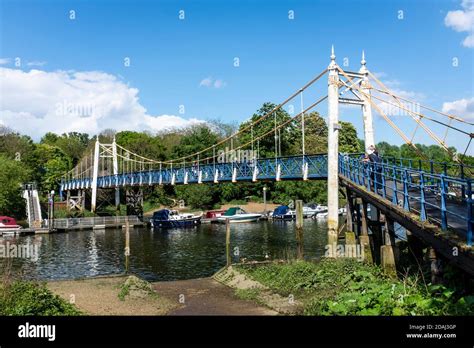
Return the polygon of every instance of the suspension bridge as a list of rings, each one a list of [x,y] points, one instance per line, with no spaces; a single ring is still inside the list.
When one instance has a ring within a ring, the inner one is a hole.
[[[83,205],[86,191],[90,191],[92,212],[97,208],[97,190],[115,190],[115,205],[120,205],[121,190],[126,190],[127,204],[140,204],[143,199],[142,187],[158,185],[181,185],[211,183],[298,180],[328,180],[328,244],[334,244],[343,230],[353,232],[359,242],[372,250],[373,259],[389,267],[397,257],[395,241],[395,222],[407,230],[407,239],[413,239],[430,248],[433,261],[438,255],[474,275],[474,259],[471,248],[474,219],[473,214],[472,167],[463,162],[473,138],[472,123],[457,116],[445,113],[400,96],[392,91],[367,69],[364,52],[359,71],[346,71],[338,65],[332,47],[329,66],[314,78],[264,115],[212,146],[192,154],[165,161],[145,157],[116,143],[115,139],[110,143],[100,143],[98,137],[94,147],[77,165],[62,178],[60,192],[67,195],[68,205],[72,208]],[[366,150],[375,145],[372,110],[376,111],[388,124],[422,159],[418,160],[382,157],[382,161],[377,163],[365,161],[360,154],[344,154],[339,152],[339,114],[342,103],[361,108]],[[323,102],[327,103],[328,152],[323,154],[307,154],[305,147],[305,120],[310,112]],[[414,140],[420,129],[453,158],[454,163],[439,163],[429,159],[415,144]],[[301,131],[301,154],[282,157],[278,142],[283,131],[296,125]],[[385,110],[387,106],[402,111],[413,124],[411,136],[407,135]],[[276,112],[299,98],[302,110],[288,120],[277,122]],[[303,97],[327,75],[327,92],[318,95],[305,107]],[[466,149],[458,154],[453,154],[447,142],[448,131],[466,140]],[[261,158],[258,149],[260,140],[275,138],[275,153],[273,157]],[[338,209],[340,193],[347,199],[348,215],[344,226],[339,226]],[[264,120],[274,118],[274,127],[263,134],[255,134],[255,127]],[[236,155],[239,150],[248,150],[251,155],[241,159]],[[430,127],[430,123],[443,129],[444,135],[439,135]],[[244,133],[250,136],[250,142],[239,141]],[[368,203],[373,208],[368,214]]]

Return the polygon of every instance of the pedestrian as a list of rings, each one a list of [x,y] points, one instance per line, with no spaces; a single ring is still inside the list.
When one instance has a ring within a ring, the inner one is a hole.
[[[370,145],[367,152],[373,170],[371,176],[375,183],[374,188],[375,186],[375,190],[377,190],[382,187],[382,168],[381,164],[382,160],[377,150],[374,145]]]

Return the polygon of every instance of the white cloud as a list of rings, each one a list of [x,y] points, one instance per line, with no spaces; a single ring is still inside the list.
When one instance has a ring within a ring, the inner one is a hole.
[[[199,86],[202,87],[212,88],[213,87],[217,89],[218,89],[222,88],[226,86],[226,82],[220,79],[215,79],[211,77],[207,77],[203,79],[200,82]]]
[[[30,61],[32,62],[27,62],[27,66],[38,66],[40,67],[45,65],[47,63],[44,61]]]
[[[204,86],[205,87],[211,87],[213,82],[213,79],[211,77],[207,77],[202,80],[201,81],[199,85],[200,87]]]
[[[471,48],[474,47],[474,0],[463,0],[461,4],[462,10],[449,11],[446,16],[444,20],[445,25],[449,27],[458,32],[465,32],[469,35],[462,41],[463,46]]]
[[[457,116],[466,120],[474,120],[474,97],[468,99],[462,99],[443,103],[442,110],[445,113],[451,114]]]
[[[183,127],[204,122],[198,119],[186,119],[172,115],[151,116],[144,107],[140,104],[138,95],[139,90],[131,87],[116,77],[107,73],[96,71],[77,72],[73,71],[59,71],[49,72],[33,69],[28,72],[20,70],[0,67],[0,123],[24,134],[28,134],[37,139],[49,131],[59,133],[74,131],[96,134],[105,129],[126,130],[140,130],[159,131],[167,129]]]
[[[11,59],[9,58],[0,58],[0,65],[5,65],[10,63]]]

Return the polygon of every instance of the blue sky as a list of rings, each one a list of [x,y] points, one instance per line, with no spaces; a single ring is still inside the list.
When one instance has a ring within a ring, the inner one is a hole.
[[[167,122],[216,119],[239,122],[248,118],[265,101],[279,102],[317,74],[328,65],[331,44],[335,45],[337,61],[341,66],[345,57],[349,59],[349,70],[359,70],[361,50],[365,49],[368,68],[399,92],[441,110],[444,103],[466,100],[452,107],[465,118],[472,118],[471,100],[473,96],[473,48],[462,44],[463,40],[473,32],[445,23],[449,11],[470,11],[473,3],[457,1],[341,1],[337,2],[300,0],[282,1],[213,1],[209,0],[179,1],[21,1],[1,0],[1,33],[0,56],[3,68],[28,73],[33,69],[48,73],[63,71],[69,76],[52,76],[43,88],[47,89],[51,81],[77,79],[72,72],[101,72],[108,76],[88,76],[85,81],[95,81],[93,93],[101,93],[100,80],[114,77],[118,80],[102,88],[108,93],[124,88],[134,89],[135,94],[126,96],[131,106],[122,105],[120,94],[109,97],[121,114],[115,127],[114,117],[92,122],[85,117],[80,121],[96,125],[90,128],[74,123],[80,130],[99,131],[110,123],[110,128],[126,128],[127,110],[133,115],[140,112],[155,117],[170,115],[158,123],[162,126]],[[37,109],[20,110],[29,98],[24,101],[17,95],[37,94],[28,76],[7,71],[2,79],[13,79],[15,95],[8,95],[7,83],[3,84],[2,109],[10,112],[0,114],[0,121],[18,130],[25,129],[37,138],[47,128],[40,123],[33,129],[24,126],[33,118],[49,123],[54,131],[71,130],[71,123],[53,128],[54,119],[43,116],[49,110],[36,95],[33,99],[43,106]],[[402,142],[383,120],[377,117],[375,121],[376,141],[386,140],[398,144]],[[341,111],[341,119],[354,122],[361,132],[360,109],[344,107]],[[130,128],[160,128],[149,120],[135,123]],[[448,135],[448,143],[461,147],[465,142],[453,133]],[[410,131],[415,126],[404,118],[396,123]],[[431,142],[420,130],[417,141]],[[51,93],[63,94],[61,88],[51,87]],[[327,82],[322,80],[319,91],[323,94]],[[75,10],[76,19],[69,19],[69,10]],[[21,67],[14,66],[16,56],[21,58]],[[125,57],[130,57],[130,67],[123,66]],[[240,67],[234,67],[234,56],[240,59]],[[294,20],[287,18],[290,10],[294,10]],[[184,10],[185,20],[179,18],[179,10]],[[457,58],[459,65],[453,68],[453,58]],[[180,113],[180,105],[185,105],[185,114]],[[80,85],[74,84],[75,96]],[[19,86],[20,79],[29,86]],[[27,112],[29,118],[17,117]],[[309,103],[312,97],[310,93],[305,99]],[[325,105],[319,111],[325,116]],[[12,124],[13,115],[18,122]],[[51,98],[43,103],[52,103]]]

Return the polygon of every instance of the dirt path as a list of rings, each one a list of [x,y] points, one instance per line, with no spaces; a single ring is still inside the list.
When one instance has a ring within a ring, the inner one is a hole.
[[[153,287],[159,295],[165,297],[180,306],[170,311],[168,315],[274,315],[278,314],[277,312],[249,301],[243,300],[235,296],[234,290],[210,278],[203,278],[190,280],[153,283]]]
[[[164,315],[177,306],[162,296],[148,296],[141,298],[127,298],[123,300],[119,299],[119,295],[121,287],[127,277],[125,276],[114,276],[112,277],[100,277],[77,280],[57,281],[51,281],[47,283],[47,287],[53,292],[62,297],[67,301],[73,301],[76,306],[86,315]]]

